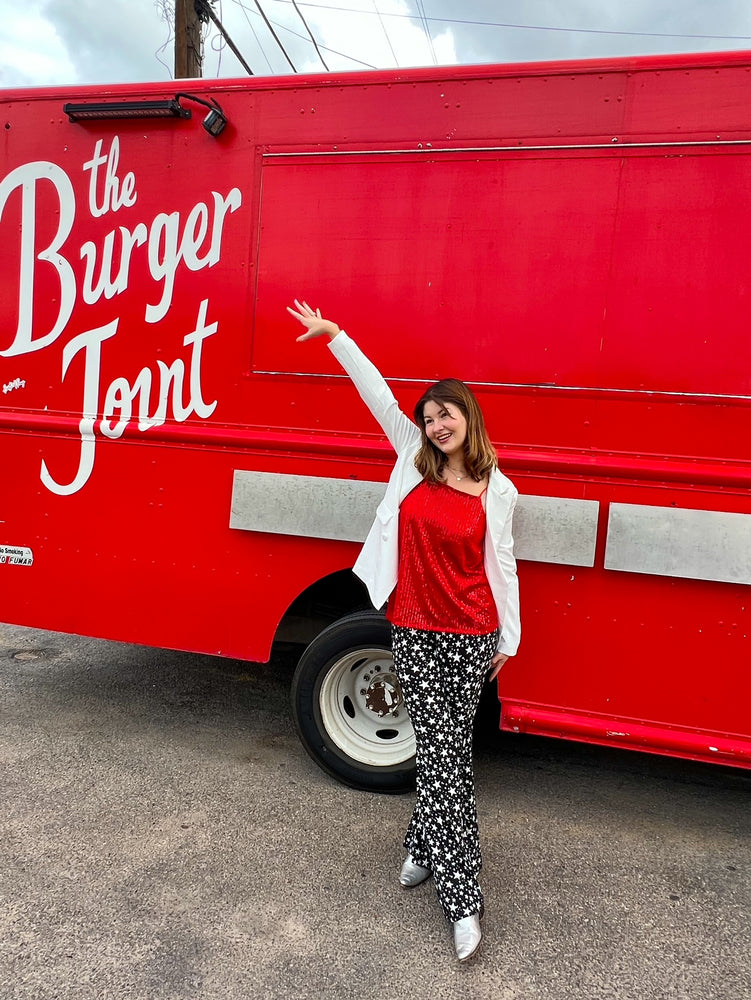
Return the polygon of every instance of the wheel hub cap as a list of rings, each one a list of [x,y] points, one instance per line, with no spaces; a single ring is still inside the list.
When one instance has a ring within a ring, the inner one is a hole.
[[[379,718],[396,713],[402,704],[401,691],[394,675],[385,674],[379,676],[369,684],[365,698],[365,705],[368,710],[376,714]]]

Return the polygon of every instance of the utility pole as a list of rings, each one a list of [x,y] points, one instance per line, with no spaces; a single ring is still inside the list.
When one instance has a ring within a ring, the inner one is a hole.
[[[175,79],[202,77],[202,70],[201,19],[196,11],[196,5],[194,0],[175,0]]]

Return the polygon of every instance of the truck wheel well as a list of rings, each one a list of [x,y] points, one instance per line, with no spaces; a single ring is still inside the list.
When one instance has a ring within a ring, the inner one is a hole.
[[[291,604],[280,621],[275,638],[276,641],[308,644],[328,625],[350,613],[360,610],[372,610],[366,588],[350,569],[346,569],[331,574],[317,581],[304,590]]]

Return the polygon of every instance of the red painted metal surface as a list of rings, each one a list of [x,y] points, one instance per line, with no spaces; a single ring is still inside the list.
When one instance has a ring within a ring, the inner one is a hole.
[[[223,105],[231,125],[214,141],[194,119],[69,123],[63,102],[171,97],[163,84],[0,94],[0,386],[0,546],[33,550],[33,566],[0,563],[0,615],[9,622],[169,647],[264,660],[285,610],[314,581],[352,565],[357,545],[229,529],[233,470],[244,469],[337,478],[386,479],[391,453],[323,344],[298,345],[283,308],[295,293],[310,297],[358,338],[409,409],[426,381],[452,373],[475,383],[505,469],[525,494],[600,501],[599,536],[592,568],[521,562],[524,644],[500,676],[504,727],[749,766],[749,585],[611,571],[603,568],[610,502],[751,514],[751,353],[747,235],[751,230],[751,124],[747,118],[751,53],[545,65],[460,68],[200,84]]]

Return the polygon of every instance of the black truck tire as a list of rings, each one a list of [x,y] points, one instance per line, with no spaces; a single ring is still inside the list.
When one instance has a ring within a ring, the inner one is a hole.
[[[305,650],[297,666],[292,685],[292,705],[295,722],[304,747],[311,757],[323,770],[349,786],[361,789],[393,793],[406,791],[415,785],[415,745],[414,734],[393,667],[390,626],[382,614],[370,610],[351,614],[335,622],[322,631]]]

